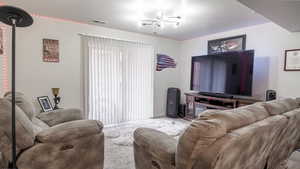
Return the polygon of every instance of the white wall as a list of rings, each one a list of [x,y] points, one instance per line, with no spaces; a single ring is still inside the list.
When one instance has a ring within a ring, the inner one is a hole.
[[[123,31],[101,27],[41,17],[34,17],[34,23],[31,27],[25,28],[18,28],[17,33],[17,90],[23,92],[35,102],[37,96],[47,95],[51,97],[51,87],[61,87],[62,107],[81,107],[80,58],[80,37],[77,33],[83,33],[128,40],[138,41],[154,45],[159,53],[167,54],[175,58],[178,63],[178,68],[174,69],[167,69],[160,72],[155,72],[154,76],[154,112],[155,116],[163,116],[165,113],[166,91],[168,87],[180,87],[183,93],[189,91],[191,65],[191,56],[204,55],[207,53],[207,42],[208,40],[243,34],[247,34],[247,49],[254,49],[256,53],[255,65],[254,86],[253,94],[257,97],[263,97],[266,89],[277,89],[280,97],[295,97],[300,96],[300,90],[298,89],[300,85],[299,72],[283,72],[284,50],[291,49],[300,48],[300,33],[290,33],[276,25],[271,23],[244,28],[202,37],[180,42],[173,40]],[[60,44],[60,63],[46,63],[42,61],[42,38],[58,39]],[[6,35],[9,43],[10,32]]]
[[[180,85],[183,92],[188,92],[190,83],[191,61],[191,56],[207,55],[207,41],[209,40],[245,34],[247,35],[247,49],[255,49],[254,79],[253,84],[253,95],[258,98],[264,98],[265,91],[268,89],[275,89],[278,91],[279,97],[300,97],[300,92],[299,88],[300,84],[300,72],[287,72],[283,71],[284,59],[284,51],[290,49],[300,49],[300,33],[291,33],[272,23],[268,23],[266,24],[258,25],[230,31],[197,38],[185,41],[182,42],[181,49],[181,56],[179,60],[179,70],[181,73],[181,81]]]
[[[176,59],[179,55],[180,45],[178,41],[150,36],[118,30],[95,26],[60,20],[50,18],[38,17],[34,17],[34,23],[31,27],[25,28],[18,28],[17,33],[17,90],[23,92],[34,101],[36,102],[36,97],[47,95],[52,98],[51,88],[56,87],[61,88],[62,103],[61,104],[62,107],[75,107],[80,108],[81,104],[81,77],[80,62],[81,58],[80,39],[78,33],[82,33],[129,40],[143,42],[155,46],[158,52],[170,55]],[[167,87],[174,86],[176,87],[176,82],[177,77],[176,69],[171,69],[160,72],[155,72],[154,77],[154,112],[155,116],[161,116],[165,114],[166,91]],[[42,38],[56,39],[59,40],[60,63],[46,63],[42,61]]]

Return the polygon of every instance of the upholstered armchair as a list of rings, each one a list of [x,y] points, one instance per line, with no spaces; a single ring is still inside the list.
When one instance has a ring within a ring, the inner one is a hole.
[[[17,93],[16,101],[17,105],[16,110],[16,120],[17,154],[18,155],[17,164],[19,169],[64,169],[68,168],[73,169],[103,169],[104,153],[104,135],[102,131],[103,126],[101,122],[93,120],[83,120],[81,111],[76,109],[63,109],[45,113],[36,113],[32,104],[21,93]],[[10,96],[8,93],[4,98],[0,98],[0,160],[1,158],[0,167],[7,167],[8,161],[11,161],[11,107]]]

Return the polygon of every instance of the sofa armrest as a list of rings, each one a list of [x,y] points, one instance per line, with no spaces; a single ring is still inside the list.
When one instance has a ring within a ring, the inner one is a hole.
[[[168,161],[174,164],[175,164],[175,154],[177,145],[177,141],[173,138],[164,133],[161,132],[153,129],[145,128],[139,128],[135,130],[134,135],[134,142],[137,146],[142,147],[144,151],[146,151],[156,158],[162,161]]]
[[[300,150],[300,140],[299,140],[296,146],[296,150]]]
[[[46,129],[41,132],[37,134],[36,139],[38,142],[45,143],[50,143],[65,142],[70,140],[79,139],[77,138],[98,134],[102,132],[102,130],[103,126],[101,122],[94,120],[77,120],[79,121],[74,121],[61,124],[55,126],[48,129]]]
[[[77,120],[81,120],[83,119],[83,115],[81,110],[77,109],[58,109],[53,111],[40,113],[37,117],[38,118],[43,121],[50,126],[54,126],[61,123]]]
[[[299,108],[300,106],[300,97],[295,99],[297,100],[296,101],[298,105]]]

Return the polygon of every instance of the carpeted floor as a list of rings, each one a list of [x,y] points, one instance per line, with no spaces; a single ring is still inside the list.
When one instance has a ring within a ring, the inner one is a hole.
[[[288,169],[300,169],[300,151],[298,151],[294,153],[293,154],[290,158],[288,162]]]
[[[104,169],[135,169],[134,165],[133,148],[132,144],[133,140],[133,134],[134,130],[140,127],[144,127],[156,129],[165,133],[175,138],[177,138],[189,123],[190,122],[180,119],[161,118],[159,119],[152,119],[123,123],[119,125],[112,127],[106,128],[104,129],[105,137],[105,154]]]

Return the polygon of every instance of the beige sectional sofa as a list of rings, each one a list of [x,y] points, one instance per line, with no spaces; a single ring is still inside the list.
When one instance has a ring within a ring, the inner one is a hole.
[[[286,99],[282,100],[263,103],[258,103],[236,109],[223,111],[211,110],[206,112],[196,119],[186,129],[180,137],[178,142],[174,139],[163,133],[152,129],[142,128],[137,129],[134,134],[134,152],[136,169],[281,169],[286,168],[286,161],[299,145],[300,137],[300,116],[299,99]]]
[[[104,153],[104,135],[102,131],[103,126],[101,122],[93,120],[82,120],[82,114],[80,110],[74,109],[63,109],[45,113],[36,113],[32,104],[21,93],[17,93],[16,101],[17,105],[16,110],[16,126],[17,148],[17,155],[18,153],[17,164],[19,169],[103,169]],[[5,98],[0,98],[0,164],[0,168],[7,168],[7,165],[11,158],[11,107],[10,96],[8,93]]]

